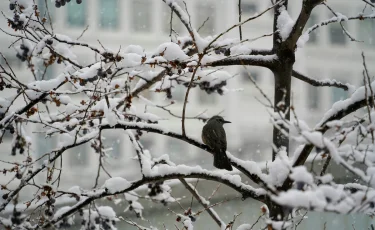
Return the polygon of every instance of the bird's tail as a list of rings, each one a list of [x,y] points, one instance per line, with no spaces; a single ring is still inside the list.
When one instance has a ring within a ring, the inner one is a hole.
[[[219,169],[225,169],[229,171],[231,171],[233,170],[230,162],[229,159],[226,154],[225,151],[221,151],[214,154],[214,166]]]

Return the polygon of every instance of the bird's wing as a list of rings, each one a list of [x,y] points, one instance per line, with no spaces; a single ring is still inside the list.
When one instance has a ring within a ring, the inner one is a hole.
[[[207,145],[214,149],[222,150],[226,151],[227,147],[227,145],[226,136],[224,128],[220,127],[221,128],[213,128],[205,126],[204,129],[204,131],[206,135],[204,142],[206,142]]]

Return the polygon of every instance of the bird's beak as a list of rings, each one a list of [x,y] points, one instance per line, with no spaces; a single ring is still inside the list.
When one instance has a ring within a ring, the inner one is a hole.
[[[223,120],[225,121],[222,122],[227,123],[232,123],[229,121]]]

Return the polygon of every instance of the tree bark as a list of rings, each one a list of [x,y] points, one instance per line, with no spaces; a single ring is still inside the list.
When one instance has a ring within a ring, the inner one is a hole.
[[[287,49],[283,49],[278,52],[279,62],[277,66],[273,71],[275,81],[274,90],[274,111],[277,112],[285,113],[285,119],[290,121],[290,106],[291,84],[291,80],[294,62],[295,62],[295,56],[294,52]],[[275,148],[273,149],[272,160],[273,161],[275,160],[277,152],[281,147],[285,147],[287,152],[289,147],[289,137],[282,134],[282,133],[277,127],[273,127],[273,143]]]

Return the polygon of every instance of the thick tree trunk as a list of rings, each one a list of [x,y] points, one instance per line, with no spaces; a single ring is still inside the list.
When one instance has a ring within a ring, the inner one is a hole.
[[[285,119],[290,120],[290,105],[291,85],[291,81],[293,66],[295,59],[295,53],[286,49],[280,51],[278,55],[280,60],[280,61],[276,69],[273,70],[275,80],[274,91],[274,112],[280,112],[285,113]],[[273,144],[277,148],[273,150],[272,160],[275,160],[277,152],[276,151],[282,147],[285,147],[288,152],[289,144],[289,137],[282,134],[282,133],[278,128],[274,127],[273,132]]]
[[[295,60],[295,55],[294,51],[288,49],[283,47],[279,47],[277,51],[279,61],[276,67],[273,71],[275,81],[274,90],[274,111],[284,113],[285,115],[284,119],[290,121],[290,113],[291,81],[293,67]],[[274,127],[273,130],[273,143],[274,147],[272,157],[272,161],[274,161],[276,157],[278,148],[285,147],[289,156],[289,136],[284,135],[279,129],[280,128]],[[267,203],[270,213],[270,218],[275,221],[280,221],[289,215],[283,211],[285,210],[280,206],[271,201]],[[284,127],[288,134],[289,130]]]
[[[275,33],[273,37],[273,49],[276,53],[278,57],[278,62],[272,70],[274,75],[274,79],[275,83],[274,88],[274,111],[277,112],[285,113],[285,119],[290,121],[290,106],[291,84],[292,71],[295,60],[294,46],[291,48],[286,41],[283,41],[278,31],[277,21],[281,11],[280,11],[282,7],[288,8],[288,0],[275,7],[273,29]],[[281,147],[285,147],[287,152],[289,151],[289,136],[284,135],[278,128],[274,126],[273,131],[273,145],[274,147],[272,155],[272,161],[276,159],[277,152]],[[266,202],[270,213],[270,218],[275,221],[282,221],[288,214],[284,212],[283,206],[278,205],[271,200]],[[290,133],[288,129],[286,133]]]

